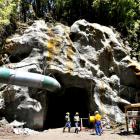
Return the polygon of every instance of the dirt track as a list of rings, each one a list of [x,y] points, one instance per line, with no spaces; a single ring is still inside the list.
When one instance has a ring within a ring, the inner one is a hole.
[[[37,134],[33,135],[24,135],[20,136],[14,135],[0,136],[0,140],[96,140],[94,139],[99,140],[140,140],[140,135],[138,136],[139,135],[134,135],[124,136],[126,135],[120,136],[118,133],[117,135],[117,131],[114,135],[114,131],[104,131],[103,135],[101,136],[96,136],[94,132],[90,130],[91,131],[87,131],[79,132],[79,134],[75,134],[73,128],[70,133],[66,132],[64,133],[62,132],[62,128],[58,128],[60,129],[51,129],[47,131],[41,132]]]

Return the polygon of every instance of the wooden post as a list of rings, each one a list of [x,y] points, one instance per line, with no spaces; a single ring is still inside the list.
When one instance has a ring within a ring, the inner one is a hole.
[[[125,114],[126,126],[127,134],[129,132],[128,123],[127,110],[125,107]]]
[[[80,119],[80,129],[82,132],[83,128],[83,121],[81,117]]]

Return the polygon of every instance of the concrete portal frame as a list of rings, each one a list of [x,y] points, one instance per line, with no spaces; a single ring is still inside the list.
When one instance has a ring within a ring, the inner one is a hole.
[[[140,116],[133,116],[132,114],[132,116],[128,116],[127,113],[128,110],[133,111],[140,111],[140,103],[135,103],[137,104],[133,104],[127,105],[125,107],[125,112],[126,126],[127,132],[129,132],[128,121],[129,118],[132,117],[133,118],[134,117],[138,119],[140,119]]]

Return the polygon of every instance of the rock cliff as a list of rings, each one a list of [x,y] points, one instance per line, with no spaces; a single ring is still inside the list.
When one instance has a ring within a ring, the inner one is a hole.
[[[57,79],[62,84],[62,89],[60,93],[51,93],[41,89],[22,87],[15,85],[9,85],[1,84],[0,88],[1,90],[0,95],[3,105],[0,106],[2,114],[12,120],[15,116],[19,120],[23,120],[27,122],[27,126],[31,128],[43,128],[48,114],[48,110],[52,109],[49,103],[51,94],[55,99],[64,98],[64,94],[67,94],[67,89],[82,89],[87,95],[86,103],[87,107],[87,112],[92,112],[98,109],[103,115],[108,114],[109,118],[117,122],[124,122],[124,105],[131,103],[140,102],[140,80],[139,75],[140,71],[140,67],[138,63],[130,58],[130,53],[131,49],[123,44],[119,34],[113,29],[94,23],[90,23],[84,20],[78,20],[70,27],[58,23],[54,25],[47,23],[42,20],[38,20],[25,30],[23,34],[16,34],[7,39],[3,52],[5,53],[7,57],[4,61],[5,61],[4,67],[9,67],[13,69],[19,69],[51,76]],[[78,93],[77,102],[82,98],[82,94]],[[62,111],[60,108],[60,113],[66,111],[66,108]],[[73,106],[69,109],[75,111]],[[76,97],[71,91],[71,96]],[[68,98],[68,103],[72,103]],[[84,112],[81,108],[81,114]],[[57,103],[55,107],[57,111]],[[58,98],[54,96],[59,96]]]

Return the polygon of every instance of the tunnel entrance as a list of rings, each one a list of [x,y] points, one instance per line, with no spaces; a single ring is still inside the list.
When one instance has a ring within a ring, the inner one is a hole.
[[[89,108],[89,101],[88,94],[86,90],[81,88],[71,87],[66,89],[64,94],[61,96],[48,95],[48,109],[45,126],[45,129],[52,128],[59,128],[64,126],[65,122],[65,114],[66,112],[70,112],[71,122],[72,122],[72,126],[74,126],[74,123],[73,118],[75,114],[75,112],[79,112],[80,116],[80,117],[84,118],[88,118]]]

